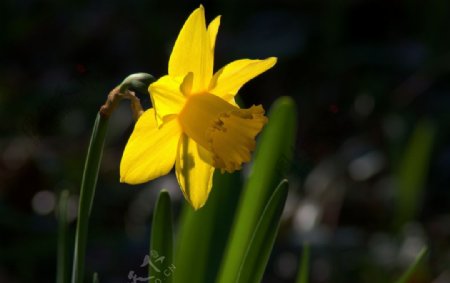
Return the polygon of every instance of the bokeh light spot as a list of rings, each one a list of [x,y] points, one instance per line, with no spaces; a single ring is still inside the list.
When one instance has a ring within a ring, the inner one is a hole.
[[[55,196],[53,192],[47,191],[38,191],[40,192],[36,193],[32,199],[32,207],[35,212],[36,213],[40,215],[46,215],[52,212],[55,208]]]

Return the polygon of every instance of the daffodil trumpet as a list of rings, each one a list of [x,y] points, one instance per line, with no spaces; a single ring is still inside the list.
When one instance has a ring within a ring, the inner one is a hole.
[[[120,181],[131,184],[140,184],[169,173],[174,166],[177,179],[186,200],[197,210],[205,204],[212,186],[212,177],[215,169],[219,169],[223,172],[232,172],[241,169],[243,163],[251,161],[251,153],[255,147],[255,138],[267,122],[264,110],[261,105],[251,107],[247,109],[241,109],[236,103],[234,97],[245,83],[274,66],[277,60],[274,56],[263,60],[242,59],[230,63],[213,74],[214,48],[220,22],[220,16],[217,17],[206,27],[204,9],[201,5],[187,19],[178,36],[169,59],[168,74],[160,78],[149,86],[149,91],[153,108],[146,110],[138,120],[125,148],[120,166]]]

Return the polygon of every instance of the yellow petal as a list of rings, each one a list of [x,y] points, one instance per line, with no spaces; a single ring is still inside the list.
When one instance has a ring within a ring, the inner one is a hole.
[[[210,39],[210,46],[213,52],[215,52],[214,51],[216,40],[217,35],[220,24],[220,22],[221,16],[217,16],[208,26],[208,27],[207,31]]]
[[[176,175],[180,186],[185,198],[193,207],[196,210],[202,207],[205,203],[211,190],[214,167],[209,164],[206,160],[211,158],[210,153],[203,148],[190,138],[183,134],[180,139],[176,161]]]
[[[158,128],[155,118],[154,108],[144,111],[142,116],[138,119],[132,134],[125,148],[120,165],[120,181],[131,184],[137,184],[146,182],[168,173],[174,165],[179,139],[181,134],[181,130],[177,118],[173,117],[162,126]]]
[[[188,96],[191,92],[193,84],[193,80],[194,76],[192,72],[189,72],[185,77],[183,80],[182,84],[180,86],[180,91],[184,94],[182,95]]]
[[[264,115],[264,109],[260,106],[253,106],[248,109],[240,109],[212,94],[203,94],[189,97],[183,110],[178,117],[179,122],[185,134],[211,153],[211,158],[203,160],[223,171],[231,172],[241,169],[242,163],[250,161],[251,157],[251,153],[255,147],[255,137],[260,132],[268,120]]]
[[[170,58],[168,71],[169,75],[177,77],[179,76],[184,77],[188,72],[193,72],[194,76],[193,87],[193,92],[201,92],[207,89],[212,76],[213,68],[213,54],[210,45],[210,37],[207,31],[203,6],[199,6],[189,17],[182,28],[173,48]]]
[[[166,75],[162,77],[155,82],[150,85],[149,88],[150,95],[154,109],[155,109],[158,126],[160,126],[165,117],[169,115],[176,114],[180,112],[185,102],[185,98],[180,89],[180,86],[182,82],[182,77],[177,78]]]
[[[234,97],[241,87],[250,80],[274,66],[277,60],[275,57],[271,57],[264,60],[257,60],[243,59],[232,62],[227,65],[214,74],[209,88],[210,88],[209,92],[223,98],[229,102],[231,97]]]

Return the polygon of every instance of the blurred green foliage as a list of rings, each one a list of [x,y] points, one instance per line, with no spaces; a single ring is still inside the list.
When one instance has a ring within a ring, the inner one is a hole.
[[[295,146],[293,167],[288,176],[291,188],[277,240],[265,274],[265,282],[294,282],[303,240],[310,242],[310,282],[393,282],[414,260],[422,244],[428,243],[429,253],[424,265],[414,277],[415,282],[448,281],[450,209],[450,142],[450,84],[449,68],[450,32],[449,2],[444,0],[418,1],[227,1],[204,1],[208,20],[221,13],[222,23],[216,48],[216,67],[237,58],[279,56],[277,66],[242,89],[241,96],[245,105],[262,103],[266,110],[279,96],[290,95],[298,106],[298,137]],[[51,209],[52,197],[41,192],[57,193],[69,189],[69,233],[74,232],[73,209],[79,187],[92,123],[108,92],[128,74],[145,71],[158,77],[166,73],[168,55],[174,39],[185,18],[201,2],[147,1],[20,1],[4,0],[0,4],[0,282],[52,282],[56,273],[57,222]],[[121,153],[132,128],[131,113],[125,104],[112,116],[99,179],[95,206],[92,212],[88,248],[87,275],[98,270],[102,282],[126,281],[129,270],[137,271],[148,249],[149,223],[159,188],[167,187],[174,203],[174,223],[179,223],[182,199],[172,176],[144,185],[135,187],[119,184],[118,169]],[[398,202],[398,192],[413,199],[405,208]],[[229,233],[231,223],[218,224],[216,228]],[[148,108],[150,104],[147,94],[140,94],[141,101]],[[209,239],[220,230],[205,232],[204,239]],[[215,213],[228,213],[228,207],[219,207]],[[398,211],[408,211],[397,223]]]

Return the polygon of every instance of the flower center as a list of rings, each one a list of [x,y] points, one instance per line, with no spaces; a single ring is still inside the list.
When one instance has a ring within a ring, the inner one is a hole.
[[[207,162],[211,162],[214,167],[222,169],[222,171],[232,172],[241,169],[242,163],[250,161],[251,157],[251,153],[255,147],[255,138],[267,121],[262,106],[253,106],[248,109],[240,109],[230,104],[224,100],[214,95],[206,93],[197,95],[190,96],[178,117],[180,124],[184,132],[197,143],[212,153],[212,161],[204,160]]]

